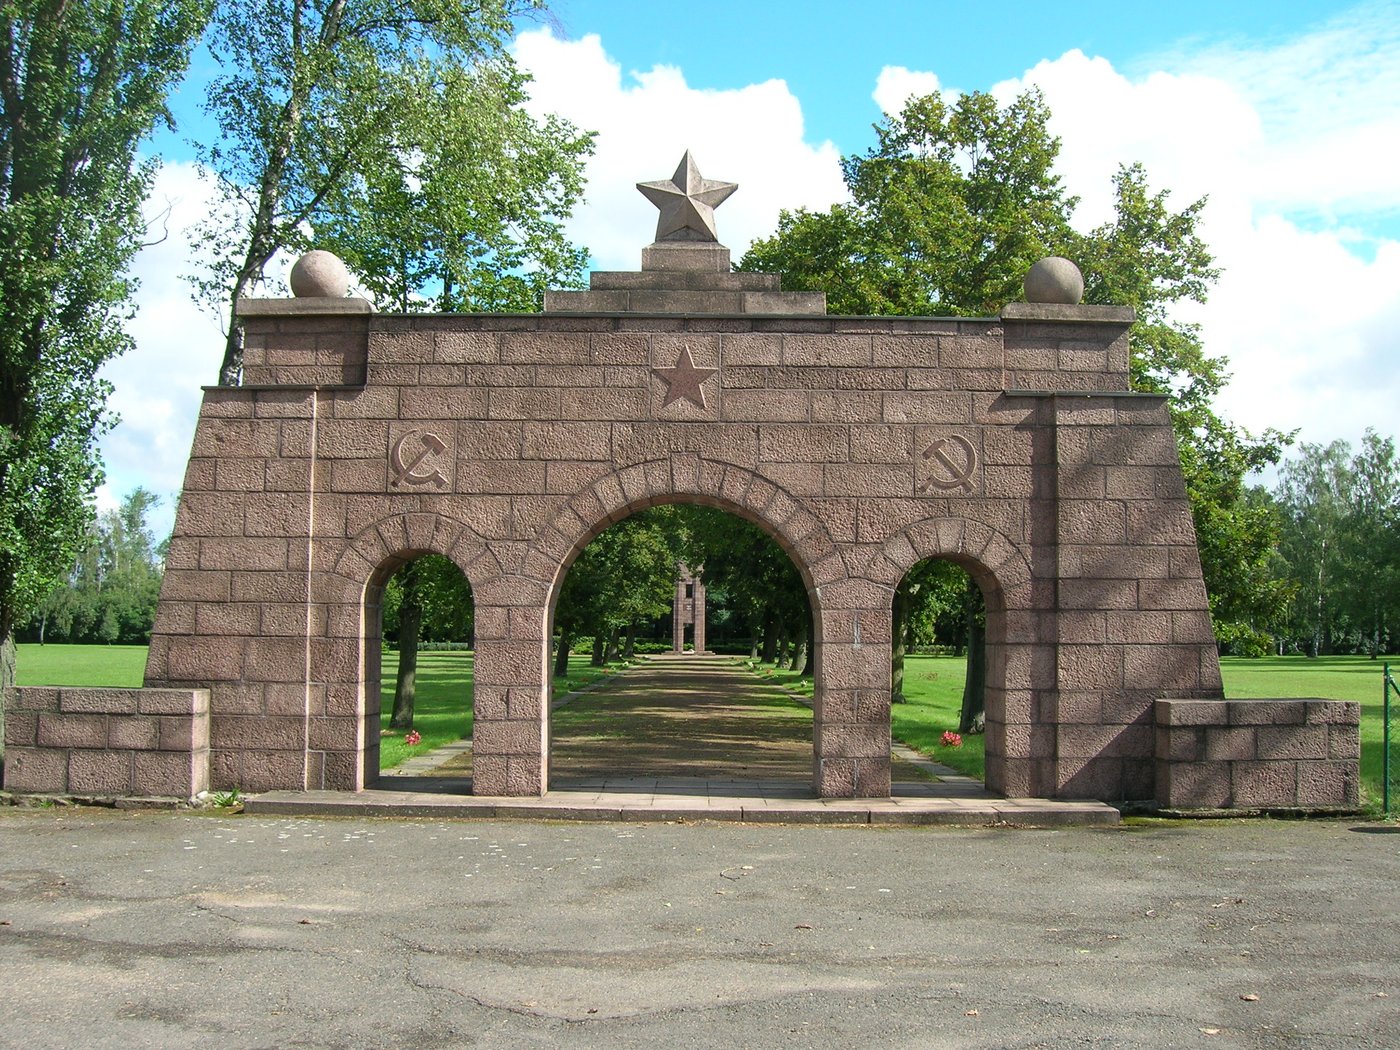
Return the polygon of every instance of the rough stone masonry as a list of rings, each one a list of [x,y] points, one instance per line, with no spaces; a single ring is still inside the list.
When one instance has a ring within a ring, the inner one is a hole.
[[[1033,297],[986,319],[827,316],[822,294],[781,292],[775,275],[730,272],[730,252],[715,240],[712,210],[734,187],[702,178],[688,153],[672,179],[640,185],[662,212],[639,272],[594,272],[589,290],[549,292],[542,315],[381,315],[354,297],[335,258],[312,252],[295,275],[296,298],[242,302],[246,340],[244,385],[206,389],[177,517],[143,691],[19,690],[8,699],[6,787],[22,791],[188,794],[209,787],[361,789],[378,778],[380,601],[385,581],[408,560],[431,551],[451,558],[470,580],[476,604],[474,791],[480,795],[539,795],[549,788],[550,620],[570,561],[601,530],[641,508],[672,501],[714,505],[761,524],[789,553],[806,583],[814,617],[815,686],[812,786],[820,797],[878,797],[890,793],[890,600],[900,577],[921,558],[946,557],[969,570],[987,598],[987,787],[1011,796],[1152,800],[1175,806],[1355,806],[1358,792],[1357,704],[1225,700],[1189,506],[1165,399],[1129,390],[1129,308],[1078,306],[1077,271],[1062,260],[1036,265]]]

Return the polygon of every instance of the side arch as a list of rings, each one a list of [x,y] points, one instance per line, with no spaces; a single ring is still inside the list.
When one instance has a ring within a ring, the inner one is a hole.
[[[868,568],[868,577],[888,592],[885,614],[892,618],[892,596],[902,577],[921,560],[943,558],[964,568],[980,587],[987,605],[986,656],[986,782],[989,789],[1014,797],[1047,794],[1052,791],[1056,728],[1054,721],[1055,646],[1049,632],[1054,610],[1047,605],[1050,589],[1036,587],[1028,554],[998,530],[972,518],[946,517],[920,520],[886,540]]]
[[[475,595],[477,583],[489,578],[497,561],[486,543],[467,525],[435,510],[391,514],[364,527],[333,553],[329,568],[313,574],[308,638],[308,781],[311,785],[344,790],[360,790],[378,779],[379,755],[381,604],[383,587],[396,570],[419,556],[436,553],[449,559],[462,571]],[[313,619],[323,615],[325,624],[318,633]]]

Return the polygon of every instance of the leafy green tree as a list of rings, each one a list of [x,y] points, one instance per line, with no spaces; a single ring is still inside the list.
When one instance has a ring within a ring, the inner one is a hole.
[[[1280,547],[1297,588],[1295,633],[1303,638],[1310,657],[1332,652],[1334,638],[1340,633],[1338,583],[1343,577],[1340,569],[1343,530],[1347,506],[1351,497],[1351,480],[1348,461],[1350,449],[1346,442],[1335,441],[1325,447],[1305,442],[1299,448],[1299,456],[1282,464],[1276,496],[1287,520]]]
[[[200,163],[217,177],[221,204],[201,228],[200,239],[212,256],[209,271],[195,280],[197,299],[233,314],[237,301],[256,285],[276,252],[305,250],[313,234],[364,274],[373,294],[387,304],[412,307],[425,283],[435,284],[439,306],[520,304],[540,283],[574,274],[583,257],[564,242],[556,224],[579,195],[581,162],[592,141],[559,120],[533,121],[521,108],[524,80],[507,50],[515,16],[539,8],[536,0],[267,0],[224,0],[216,10],[208,44],[224,71],[210,83],[207,107],[219,127],[218,138],[199,147]],[[241,370],[242,333],[231,321],[219,381],[236,384]]]
[[[688,564],[703,565],[706,585],[724,596],[735,616],[750,627],[755,655],[767,662],[783,662],[804,673],[811,674],[811,612],[805,586],[791,559],[768,533],[750,522],[712,507],[683,507],[684,530],[681,541],[683,558]]]
[[[1368,427],[1360,448],[1350,461],[1351,495],[1343,530],[1343,552],[1348,580],[1342,594],[1343,605],[1360,634],[1360,648],[1375,660],[1388,640],[1390,625],[1395,623],[1400,596],[1400,524],[1396,523],[1400,505],[1400,469],[1393,438],[1382,437]]]
[[[20,637],[45,642],[145,644],[150,639],[163,573],[164,543],[155,543],[147,518],[159,504],[159,497],[139,487],[122,500],[120,506],[101,515],[89,529],[87,541],[66,579],[39,605]]]
[[[398,659],[395,694],[389,725],[396,729],[412,729],[416,697],[416,674],[420,644],[424,641],[469,642],[473,636],[474,608],[470,586],[461,570],[449,559],[440,555],[426,555],[410,562],[393,575],[386,585],[382,603],[382,637],[395,637]]]
[[[415,310],[535,311],[541,308],[545,289],[577,284],[588,252],[567,242],[559,220],[569,215],[583,189],[582,158],[592,152],[592,138],[551,115],[539,123],[524,110],[526,78],[508,65],[436,69],[440,82],[421,85],[412,95],[434,101],[402,114],[382,144],[386,152],[358,176],[343,181],[329,195],[313,221],[318,245],[341,255],[379,306],[404,312]]]
[[[739,268],[783,273],[786,288],[826,291],[831,313],[986,316],[1018,297],[1026,269],[1072,235],[1067,220],[1077,200],[1065,194],[1053,169],[1059,143],[1047,130],[1049,112],[1038,92],[1025,93],[1002,110],[988,93],[963,94],[952,106],[938,93],[910,100],[902,112],[875,126],[877,142],[867,153],[842,159],[843,175],[853,201],[824,213],[783,212],[775,236],[754,243]]]
[[[1135,389],[1169,394],[1218,633],[1230,637],[1276,599],[1266,567],[1278,522],[1266,505],[1248,502],[1243,479],[1252,471],[1277,460],[1290,437],[1270,431],[1256,439],[1216,414],[1211,401],[1227,379],[1224,359],[1206,354],[1195,328],[1178,322],[1171,314],[1175,303],[1202,300],[1218,273],[1197,229],[1204,199],[1175,212],[1164,192],[1152,193],[1141,165],[1122,166],[1114,178],[1115,219],[1084,235],[1069,222],[1077,200],[1066,194],[1053,170],[1060,143],[1047,131],[1049,112],[1038,92],[1027,92],[1002,108],[987,94],[973,92],[949,104],[938,93],[908,102],[901,113],[876,126],[876,146],[842,162],[851,202],[824,212],[783,213],[774,236],[754,243],[739,268],[782,273],[789,288],[826,290],[831,313],[989,316],[1020,295],[1024,274],[1037,259],[1055,253],[1078,260],[1086,276],[1086,302],[1131,305],[1139,316],[1132,332],[1131,382]],[[901,618],[895,634],[907,633],[908,623]]]
[[[102,478],[95,440],[112,422],[104,407],[108,386],[96,377],[101,366],[130,346],[124,327],[133,286],[124,273],[147,228],[141,210],[154,167],[137,159],[137,146],[157,123],[169,120],[164,102],[208,16],[205,0],[93,0],[83,4],[13,0],[0,7],[0,302],[5,313],[0,329],[0,688],[13,684],[13,633],[65,572],[84,543],[92,516],[90,498]]]
[[[892,702],[904,703],[905,656],[911,647],[936,643],[937,638],[954,639],[965,622],[964,600],[968,579],[966,572],[944,559],[925,559],[911,568],[897,586],[893,600],[894,631],[892,635]]]
[[[638,624],[670,612],[678,561],[671,508],[663,507],[639,512],[608,528],[587,545],[567,572],[555,610],[556,651],[555,676],[566,675],[568,654],[580,636],[593,636],[592,663],[600,666],[621,654],[622,632],[631,633]]]
[[[1279,584],[1296,593],[1289,629],[1290,640],[1312,656],[1342,651],[1365,651],[1374,658],[1394,641],[1393,631],[1400,618],[1400,471],[1393,440],[1368,429],[1356,453],[1346,441],[1335,441],[1326,446],[1304,443],[1296,456],[1283,464],[1274,496],[1283,516]]]

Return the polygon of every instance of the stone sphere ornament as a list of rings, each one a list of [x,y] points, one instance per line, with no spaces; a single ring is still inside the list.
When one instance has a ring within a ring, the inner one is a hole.
[[[1075,263],[1063,257],[1053,256],[1041,259],[1030,268],[1024,280],[1025,299],[1029,303],[1078,305],[1081,301],[1084,290],[1084,281],[1081,272]]]
[[[349,272],[342,260],[333,253],[323,250],[312,250],[303,255],[290,270],[289,281],[293,295],[299,297],[345,298],[349,293],[351,281]]]

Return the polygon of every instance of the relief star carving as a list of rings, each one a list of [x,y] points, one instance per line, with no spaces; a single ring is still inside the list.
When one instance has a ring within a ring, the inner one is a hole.
[[[703,383],[716,373],[717,369],[696,367],[688,347],[682,346],[675,366],[670,368],[653,367],[651,371],[667,383],[667,391],[661,407],[664,408],[683,398],[703,409],[708,408],[702,388]]]
[[[687,149],[671,180],[638,183],[637,188],[660,210],[655,241],[680,240],[718,242],[713,210],[737,189],[737,184],[702,178],[691,154]]]

